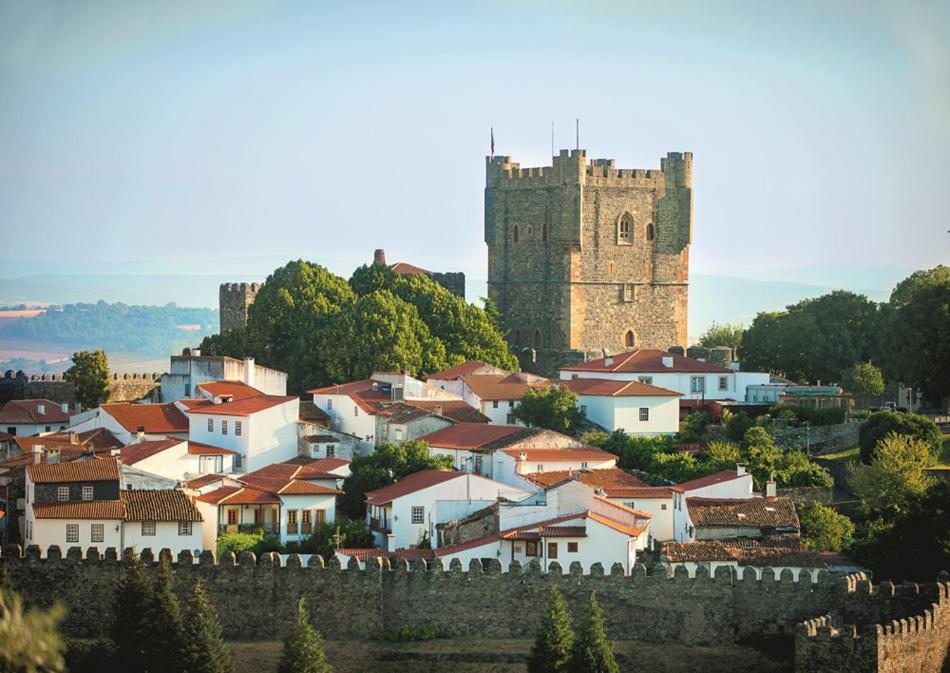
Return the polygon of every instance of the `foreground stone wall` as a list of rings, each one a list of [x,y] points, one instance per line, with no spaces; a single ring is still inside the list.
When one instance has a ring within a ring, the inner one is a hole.
[[[770,429],[777,445],[787,450],[798,449],[803,450],[810,449],[811,453],[820,452],[830,452],[852,448],[858,444],[860,422],[850,422],[846,423],[806,428],[800,427],[780,427],[773,425]]]

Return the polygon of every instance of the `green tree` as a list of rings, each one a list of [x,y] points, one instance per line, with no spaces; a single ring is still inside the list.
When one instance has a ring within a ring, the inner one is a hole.
[[[711,442],[706,448],[706,460],[718,470],[734,469],[737,464],[742,462],[742,453],[739,445],[732,442]]]
[[[832,508],[816,501],[802,507],[799,512],[801,528],[802,545],[807,549],[819,551],[840,551],[848,547],[854,537],[854,524],[848,517],[840,514]]]
[[[6,588],[0,588],[0,671],[12,673],[59,673],[64,670],[64,658],[65,642],[59,632],[59,627],[66,614],[66,608],[58,603],[47,610],[35,608],[25,609],[20,595]]]
[[[385,443],[379,446],[370,454],[363,456],[354,456],[350,466],[351,474],[345,480],[339,503],[341,511],[350,518],[362,518],[365,513],[365,493],[386,485],[390,478],[395,481],[406,475],[427,469],[451,469],[453,465],[452,458],[448,456],[431,456],[426,443],[420,440],[410,440],[397,444]]]
[[[326,658],[321,635],[311,624],[308,615],[304,598],[300,598],[298,603],[295,617],[288,626],[283,639],[283,647],[282,654],[277,667],[277,673],[330,673],[332,669]]]
[[[148,669],[149,673],[179,673],[183,668],[182,646],[183,642],[183,624],[180,606],[173,590],[173,578],[170,561],[167,556],[162,556],[149,602],[145,607],[146,619],[149,624],[149,633],[145,643],[145,656],[150,663]]]
[[[334,522],[325,522],[315,527],[311,536],[300,543],[290,542],[287,546],[288,552],[320,554],[327,562],[332,558],[337,548],[363,548],[373,546],[373,537],[365,519],[354,519],[338,516]]]
[[[606,630],[601,609],[596,599],[596,592],[592,592],[587,613],[581,627],[573,644],[570,662],[568,669],[572,673],[619,673],[620,669],[613,655],[611,642],[607,638]]]
[[[843,372],[841,379],[845,390],[861,398],[876,397],[883,394],[885,385],[883,376],[880,369],[870,362],[864,362],[856,364]]]
[[[151,652],[149,645],[152,631],[148,606],[154,605],[154,589],[147,578],[138,555],[133,552],[124,562],[125,568],[116,588],[110,635],[116,646],[116,663],[119,670],[148,672],[152,663],[150,658]]]
[[[707,330],[701,336],[699,342],[702,346],[708,348],[720,346],[724,346],[732,348],[738,348],[741,344],[742,338],[745,328],[740,324],[734,324],[713,322]]]
[[[950,368],[950,267],[941,265],[930,270],[916,272],[898,284],[891,296],[887,313],[882,364],[890,380],[901,382],[923,393],[926,399],[935,407],[941,406],[944,399],[950,396],[950,377],[946,376]]]
[[[529,427],[539,427],[570,435],[576,435],[579,427],[586,419],[586,415],[578,408],[578,396],[567,388],[555,385],[540,389],[529,389],[511,414]]]
[[[731,440],[735,442],[742,441],[747,431],[751,428],[755,426],[755,422],[744,410],[730,416],[726,424],[726,436]]]
[[[794,450],[787,451],[776,445],[770,434],[762,427],[752,427],[746,433],[744,439],[744,447],[741,453],[741,462],[745,462],[757,486],[761,488],[773,473],[777,485],[785,487],[813,486],[820,487],[832,487],[833,480],[828,470],[810,461],[802,451]]]
[[[72,360],[73,364],[63,375],[64,380],[72,384],[74,388],[77,400],[84,409],[94,408],[107,400],[110,394],[109,369],[105,353],[101,350],[94,351],[82,351],[72,354]]]
[[[543,617],[528,659],[527,673],[564,673],[569,663],[574,639],[574,635],[569,614],[560,591],[555,587],[551,588],[548,610]]]
[[[853,468],[850,482],[851,488],[861,501],[861,509],[868,517],[889,519],[905,510],[907,503],[915,496],[922,494],[933,483],[925,470],[934,464],[935,459],[929,445],[913,436],[892,433],[880,441],[875,449],[871,465],[859,465]]]
[[[183,652],[184,670],[188,673],[234,673],[235,669],[232,652],[224,640],[222,629],[216,610],[207,598],[199,580],[195,585],[184,624]]]
[[[935,457],[940,455],[942,449],[943,437],[939,428],[931,419],[919,414],[890,411],[880,411],[871,414],[859,429],[859,443],[861,459],[865,464],[871,464],[875,449],[883,438],[894,433],[914,437],[927,444]]]

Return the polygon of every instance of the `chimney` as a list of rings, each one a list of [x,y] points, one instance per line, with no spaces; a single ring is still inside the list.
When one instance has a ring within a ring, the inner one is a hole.
[[[138,426],[136,434],[135,443],[142,443],[145,438],[145,430],[143,426]]]
[[[60,451],[57,449],[51,449],[47,454],[47,458],[46,462],[49,464],[55,464],[60,462]]]
[[[79,434],[74,431],[70,431],[69,434],[69,443],[72,444],[79,444],[79,439],[78,435]]]
[[[63,403],[60,405],[63,413],[68,415],[69,413],[69,404],[67,403]]]
[[[438,416],[442,416],[443,414],[443,406],[441,405],[435,405],[434,410],[434,414]]]
[[[375,265],[386,266],[386,260],[385,253],[383,249],[377,249],[374,251],[373,264]]]
[[[40,403],[37,407],[37,411],[39,415],[45,415],[46,413],[46,406],[44,403]]]
[[[607,368],[608,367],[612,366],[614,362],[614,358],[611,356],[609,356],[605,358],[604,364]]]
[[[525,461],[527,458],[527,454],[524,450],[519,453],[519,461]]]
[[[746,465],[741,463],[737,463],[736,470],[737,475],[745,475],[746,473]]]
[[[672,368],[674,363],[673,355],[664,355],[662,358],[662,366],[666,368]]]
[[[251,387],[255,387],[255,359],[252,357],[246,357],[244,360],[244,383]]]
[[[777,496],[777,485],[775,481],[775,476],[774,472],[770,472],[770,479],[766,483],[766,487],[765,494],[767,498],[773,498]]]
[[[32,452],[33,464],[38,464],[42,462],[42,458],[44,447],[37,444],[32,446]]]

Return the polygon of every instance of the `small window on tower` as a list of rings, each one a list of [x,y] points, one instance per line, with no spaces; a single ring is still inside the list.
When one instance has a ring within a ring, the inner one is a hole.
[[[628,303],[634,302],[636,298],[636,286],[632,284],[625,283],[622,290],[623,296],[623,301]]]
[[[635,345],[635,335],[632,330],[628,330],[625,335],[625,346],[628,348],[633,348]]]
[[[646,230],[646,234],[647,240],[653,240],[655,235],[654,225],[652,223],[648,223]]]
[[[542,240],[547,242],[548,238],[548,226],[545,222],[542,226]]]
[[[515,330],[514,335],[514,344],[520,346],[522,343],[522,335],[521,330]]]
[[[535,330],[534,335],[534,349],[541,349],[542,341],[541,334],[540,330]]]
[[[517,225],[515,225],[513,229],[513,242],[517,243],[518,241],[519,243],[519,229]]]
[[[618,222],[618,243],[625,244],[629,244],[633,242],[633,227],[634,221],[632,216],[628,213],[624,213],[620,218]]]

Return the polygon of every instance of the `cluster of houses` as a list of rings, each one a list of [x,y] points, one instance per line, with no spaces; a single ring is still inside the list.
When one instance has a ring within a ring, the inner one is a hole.
[[[754,492],[752,479],[743,466],[682,484],[651,486],[617,467],[616,456],[558,432],[522,426],[512,414],[527,392],[560,385],[573,391],[592,424],[637,435],[675,434],[685,400],[744,400],[747,387],[763,383],[762,376],[676,354],[641,349],[563,368],[555,380],[503,370],[481,362],[467,362],[420,380],[406,374],[379,372],[370,378],[311,390],[306,399],[286,395],[286,375],[252,362],[188,352],[172,358],[171,371],[162,377],[162,401],[110,403],[76,414],[44,399],[9,402],[0,415],[0,493],[5,541],[39,546],[168,548],[174,551],[215,549],[220,534],[260,530],[283,544],[306,539],[318,526],[335,521],[337,501],[354,456],[368,454],[381,444],[423,439],[432,455],[452,457],[453,470],[421,470],[365,494],[367,522],[374,538],[373,548],[336,550],[343,564],[385,556],[409,559],[497,559],[504,568],[514,561],[558,562],[565,572],[575,560],[587,569],[596,562],[608,569],[618,562],[628,573],[639,559],[688,567],[692,573],[699,564],[746,566],[768,565],[813,570],[825,564],[817,554],[799,549],[796,507],[769,483],[762,495]]]

